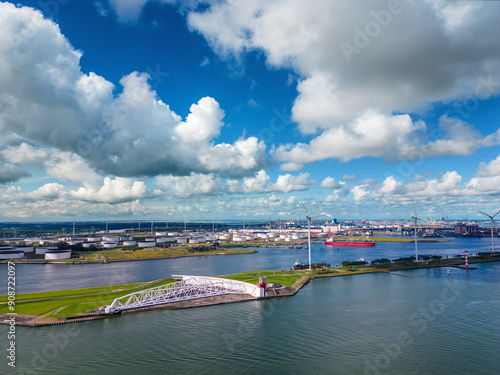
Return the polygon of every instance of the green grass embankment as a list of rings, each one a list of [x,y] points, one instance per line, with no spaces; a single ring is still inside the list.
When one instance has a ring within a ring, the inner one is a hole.
[[[119,285],[78,289],[22,294],[16,295],[15,313],[29,315],[42,315],[49,314],[50,317],[63,317],[76,316],[79,314],[87,313],[96,308],[105,305],[110,304],[114,299],[136,291],[155,287],[174,282],[174,279],[164,279],[151,282]],[[0,296],[0,314],[4,314],[9,312],[7,302],[7,296]]]
[[[259,282],[259,276],[266,276],[268,282],[277,283],[288,286],[291,286],[307,272],[306,270],[285,271],[265,270],[257,271],[243,272],[235,274],[222,276],[220,276],[224,278],[256,284]]]

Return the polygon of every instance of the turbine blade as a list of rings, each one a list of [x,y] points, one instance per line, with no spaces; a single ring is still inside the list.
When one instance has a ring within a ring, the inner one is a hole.
[[[300,202],[303,206],[307,214],[307,216],[311,216],[310,215],[305,205],[301,200]]]
[[[478,212],[486,216],[491,217],[491,216],[483,212],[478,210]]]
[[[417,218],[417,215],[415,203],[416,202],[412,201],[414,208],[415,215]]]
[[[497,213],[492,216],[493,218],[500,213],[500,209]]]

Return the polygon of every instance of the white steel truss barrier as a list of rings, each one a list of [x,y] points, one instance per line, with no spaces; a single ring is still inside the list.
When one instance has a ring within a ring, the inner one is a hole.
[[[211,277],[193,276],[174,276],[183,279],[180,281],[132,293],[115,299],[110,306],[105,306],[105,313],[112,313],[118,311],[182,301],[187,300],[229,294],[250,294],[258,298],[264,296],[263,289],[253,284],[227,279]]]

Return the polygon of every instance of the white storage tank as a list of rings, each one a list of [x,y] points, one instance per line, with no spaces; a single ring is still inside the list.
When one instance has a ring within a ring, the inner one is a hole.
[[[121,241],[132,241],[133,239],[133,237],[131,236],[122,236],[121,239]]]
[[[41,238],[36,238],[32,237],[34,238],[29,238],[25,239],[25,242],[24,240],[26,246],[31,246],[36,243],[39,243],[40,239]]]
[[[211,242],[217,241],[217,236],[215,235],[207,235],[206,237],[206,241]]]
[[[37,247],[36,249],[36,253],[37,255],[41,255],[45,254],[48,250],[58,250],[58,247]]]
[[[40,245],[44,245],[57,244],[57,240],[53,239],[41,239],[39,242]]]
[[[77,239],[76,238],[70,237],[60,237],[59,239],[58,237],[58,242],[65,242],[73,240]]]
[[[233,235],[233,241],[236,242],[240,242],[245,241],[245,238],[243,236],[239,235]]]
[[[191,238],[190,240],[189,238],[189,243],[192,244],[197,244],[199,243],[199,239],[197,238]]]
[[[154,247],[156,245],[156,241],[139,241],[138,240],[137,245],[139,248],[143,248]]]
[[[34,250],[33,246],[19,246],[14,249],[16,250],[20,250],[24,252],[25,253],[29,253],[34,251]]]
[[[18,250],[12,249],[14,250],[1,250],[0,253],[0,259],[19,259],[24,258],[24,253],[22,250]]]
[[[157,238],[156,241],[159,245],[161,243],[166,243],[167,241],[166,242],[166,237],[159,237],[161,238]]]
[[[176,237],[176,242],[179,244],[183,244],[187,243],[188,239],[187,237]]]
[[[134,240],[127,240],[125,241],[124,239],[123,244],[123,246],[136,246],[137,244],[138,243]]]
[[[67,259],[71,258],[71,250],[49,250],[45,252],[45,259],[48,260],[56,260]]]
[[[176,242],[176,238],[172,236],[169,236],[165,238],[166,241],[164,242],[172,243]]]
[[[168,232],[168,236],[170,237],[174,237],[179,236],[179,233],[177,232]]]
[[[117,247],[117,243],[115,242],[102,242],[102,247],[105,249],[113,249]]]
[[[100,237],[88,237],[87,240],[87,242],[99,242],[103,239]]]
[[[163,236],[167,236],[167,232],[156,232],[156,236],[161,236],[159,237]]]
[[[93,244],[93,246],[97,246],[97,243],[93,242],[85,242],[82,244],[83,248],[90,248]]]
[[[102,242],[117,242],[121,239],[119,237],[115,236],[103,236],[102,238]]]
[[[83,240],[71,240],[67,242],[69,246],[70,244],[71,246],[74,245],[81,243],[83,243]]]

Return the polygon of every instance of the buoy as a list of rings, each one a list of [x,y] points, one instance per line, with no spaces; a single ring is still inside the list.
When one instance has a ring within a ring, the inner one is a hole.
[[[447,275],[450,275],[450,270],[448,268],[447,273]]]

